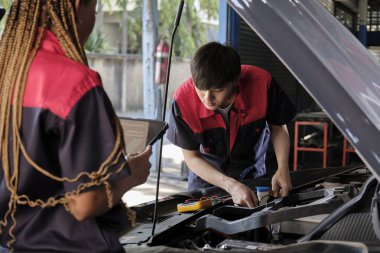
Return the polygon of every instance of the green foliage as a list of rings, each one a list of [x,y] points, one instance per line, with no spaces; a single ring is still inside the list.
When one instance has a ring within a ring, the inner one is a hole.
[[[128,43],[127,41],[128,49],[128,53],[141,53],[142,51],[141,45],[142,43],[142,0],[134,0],[135,4],[136,8],[129,12],[128,11],[127,24],[128,37],[127,35]],[[133,0],[128,0],[132,3]]]
[[[207,41],[206,37],[207,33],[206,28],[206,24],[202,23],[199,14],[201,9],[208,19],[216,19],[218,16],[218,0],[186,0],[180,24],[178,28],[174,43],[174,47],[173,54],[182,57],[190,57],[196,49]],[[128,27],[128,52],[133,53],[141,53],[142,29],[142,0],[124,0],[134,4],[136,8],[132,11],[128,13],[127,25]],[[159,25],[158,38],[164,38],[168,43],[174,27],[173,26],[179,2],[180,1],[166,0],[161,0],[159,3]]]
[[[198,47],[207,42],[207,25],[202,22],[199,14],[203,13],[207,19],[217,19],[218,15],[218,0],[186,0],[185,3],[180,24],[175,37],[173,54],[177,56],[186,57],[190,57]],[[115,2],[122,10],[126,8],[127,4],[132,4],[136,7],[132,11],[128,11],[127,24],[128,36],[128,53],[141,53],[142,29],[142,10],[143,0],[98,0],[98,2],[106,5],[110,8]],[[165,38],[169,44],[170,37],[173,30],[173,26],[179,2],[172,0],[159,0],[159,25],[158,38]],[[86,50],[90,52],[100,52],[109,49],[105,36],[94,31],[85,46]],[[7,9],[11,6],[12,0],[0,0],[0,5]],[[122,20],[122,12],[119,12],[120,20]],[[2,23],[4,23],[4,18]]]
[[[12,1],[13,0],[0,0],[0,5],[2,8],[9,9],[10,5],[11,7]]]
[[[186,0],[180,23],[174,42],[174,47],[173,51],[175,55],[185,57],[191,56],[198,47],[207,42],[206,35],[207,35],[206,24],[202,23],[199,15],[201,11],[210,19],[218,17],[218,0]],[[173,29],[173,25],[178,7],[178,4],[173,4],[173,0],[161,0],[161,3],[159,11],[160,18],[159,33],[159,38],[166,38],[169,40]],[[196,5],[198,1],[199,6]]]
[[[110,48],[107,40],[104,35],[97,30],[95,29],[90,36],[85,45],[85,51],[87,52],[98,53],[108,51]]]

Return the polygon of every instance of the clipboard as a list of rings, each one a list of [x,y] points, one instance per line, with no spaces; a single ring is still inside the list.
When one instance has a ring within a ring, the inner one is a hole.
[[[153,145],[158,139],[162,138],[168,128],[168,123],[163,121],[147,119],[137,119],[121,116],[119,116],[120,122],[123,129],[124,137],[125,144],[127,153],[132,154],[144,151],[147,145]]]

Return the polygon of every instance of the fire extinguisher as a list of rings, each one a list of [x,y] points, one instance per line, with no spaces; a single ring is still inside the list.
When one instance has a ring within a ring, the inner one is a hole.
[[[155,83],[159,85],[164,85],[166,82],[167,69],[169,60],[169,46],[166,42],[165,40],[160,40],[156,48],[156,52],[155,75]]]

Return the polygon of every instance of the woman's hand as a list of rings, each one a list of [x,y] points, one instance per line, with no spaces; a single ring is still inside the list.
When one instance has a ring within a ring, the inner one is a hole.
[[[151,156],[152,152],[152,148],[151,146],[147,146],[146,150],[140,153],[134,154],[128,154],[127,156],[127,160],[131,173],[131,177],[133,177],[134,186],[136,186],[145,183],[150,173],[151,164],[149,161],[149,157]]]

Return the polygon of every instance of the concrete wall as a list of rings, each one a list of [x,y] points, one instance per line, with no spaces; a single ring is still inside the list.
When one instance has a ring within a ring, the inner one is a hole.
[[[102,78],[104,87],[112,102],[117,112],[124,113],[130,111],[143,111],[144,96],[143,81],[142,58],[141,55],[126,55],[128,56],[114,55],[87,54],[90,67],[99,73]],[[175,89],[190,76],[190,62],[188,59],[172,58],[171,72],[169,86],[168,99],[168,103],[170,103],[172,95]],[[124,97],[126,98],[127,111],[121,111],[121,101],[123,98],[122,89],[123,91],[122,85],[125,85],[126,93]],[[127,67],[123,70],[122,62],[124,57],[127,57]],[[126,82],[122,82],[124,70],[126,75]]]
[[[377,59],[380,64],[380,47],[370,47],[369,50],[369,52],[373,54]]]

